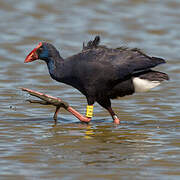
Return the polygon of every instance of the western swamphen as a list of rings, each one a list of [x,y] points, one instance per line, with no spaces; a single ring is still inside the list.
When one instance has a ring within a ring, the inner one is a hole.
[[[156,66],[165,63],[164,59],[156,57],[151,57],[147,55],[140,50],[136,48],[131,49],[126,47],[121,47],[113,49],[105,46],[99,45],[100,41],[100,37],[96,36],[94,40],[88,42],[86,46],[83,43],[83,48],[81,52],[77,54],[64,59],[60,55],[58,51],[52,44],[45,42],[40,42],[36,48],[26,57],[25,62],[26,63],[39,59],[44,60],[47,64],[49,71],[51,77],[57,81],[70,85],[77,89],[86,96],[88,105],[87,106],[86,116],[87,118],[86,122],[89,122],[91,120],[93,113],[93,105],[96,101],[103,107],[108,110],[116,124],[119,124],[120,120],[114,112],[111,107],[111,103],[110,99],[114,99],[120,97],[132,94],[136,92],[145,92],[159,85],[163,81],[169,79],[167,74],[161,72],[150,70]]]

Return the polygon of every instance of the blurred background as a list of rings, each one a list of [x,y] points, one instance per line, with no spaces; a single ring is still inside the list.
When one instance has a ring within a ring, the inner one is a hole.
[[[1,102],[0,109],[0,178],[5,179],[60,179],[64,180],[101,179],[180,179],[180,146],[179,142],[180,134],[180,105],[179,101],[180,75],[179,63],[180,59],[180,0],[96,0],[92,1],[78,0],[33,0],[29,1],[15,0],[0,0],[0,98]],[[111,47],[126,46],[140,48],[149,55],[163,57],[168,63],[155,69],[168,73],[171,80],[150,92],[126,97],[112,101],[113,107],[121,119],[121,125],[117,126],[113,125],[112,120],[107,112],[96,104],[94,110],[94,118],[89,125],[82,124],[63,109],[59,115],[59,124],[53,128],[53,117],[54,107],[30,104],[25,100],[31,97],[21,91],[20,87],[29,88],[55,96],[61,97],[81,113],[85,113],[86,100],[78,91],[66,85],[56,82],[50,78],[46,65],[40,61],[29,64],[23,64],[26,55],[41,41],[48,41],[56,46],[63,58],[81,51],[83,43],[93,39],[95,35],[101,35],[101,43]]]

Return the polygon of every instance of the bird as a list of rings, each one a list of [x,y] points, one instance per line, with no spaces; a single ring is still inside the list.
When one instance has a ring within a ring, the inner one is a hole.
[[[120,124],[120,119],[113,110],[111,104],[111,100],[121,97],[134,94],[139,92],[142,93],[146,92],[159,85],[164,81],[169,79],[168,75],[165,73],[153,70],[151,69],[159,65],[167,62],[162,58],[150,56],[144,53],[141,49],[122,46],[115,48],[111,48],[100,44],[100,36],[95,36],[94,40],[90,40],[87,44],[83,43],[83,47],[80,52],[67,58],[63,58],[55,46],[48,42],[42,41],[29,53],[25,59],[25,63],[31,62],[39,59],[44,61],[47,65],[51,78],[61,83],[64,83],[73,87],[80,91],[87,99],[86,118],[81,121],[90,122],[93,116],[93,106],[95,102],[107,110],[110,114],[115,124]]]

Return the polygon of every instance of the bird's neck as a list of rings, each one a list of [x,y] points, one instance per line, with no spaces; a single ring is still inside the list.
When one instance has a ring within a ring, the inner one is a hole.
[[[61,56],[58,56],[54,57],[49,57],[47,61],[46,61],[48,68],[50,74],[52,78],[58,80],[56,79],[60,79],[63,78],[64,74],[63,63],[64,65],[64,60]]]

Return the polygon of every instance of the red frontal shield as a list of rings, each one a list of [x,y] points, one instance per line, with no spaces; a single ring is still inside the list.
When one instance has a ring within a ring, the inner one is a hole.
[[[42,42],[40,42],[37,46],[36,48],[35,48],[29,53],[24,62],[25,63],[31,62],[38,59],[38,55],[36,51],[38,51],[36,50],[42,46]]]

